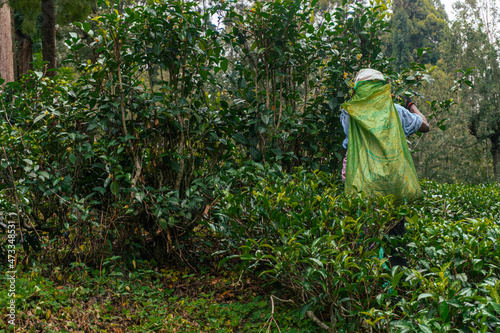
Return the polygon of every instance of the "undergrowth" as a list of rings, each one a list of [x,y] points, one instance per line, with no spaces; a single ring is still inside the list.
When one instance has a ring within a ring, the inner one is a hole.
[[[243,280],[238,271],[207,272],[203,275],[194,273],[191,268],[159,268],[154,262],[138,261],[135,269],[125,270],[120,266],[121,260],[117,259],[104,276],[99,274],[99,270],[75,263],[70,267],[55,267],[34,262],[28,267],[20,267],[16,282],[16,326],[6,326],[7,288],[0,291],[0,312],[4,320],[0,325],[0,332],[223,332],[279,332],[318,332],[317,328],[309,321],[301,321],[293,305],[270,297],[272,289],[256,277],[246,276]]]
[[[195,228],[189,242],[177,245],[178,260],[163,264],[130,255],[103,257],[100,262],[76,260],[70,263],[54,263],[33,252],[25,253],[18,244],[16,291],[17,332],[318,332],[325,330],[338,332],[500,332],[500,247],[500,188],[497,184],[479,185],[443,184],[423,180],[424,199],[410,205],[394,206],[390,198],[345,197],[339,184],[325,174],[298,170],[292,175],[262,171],[238,178],[238,187],[224,189],[219,201],[207,210],[206,221]],[[408,230],[403,239],[410,268],[387,267],[387,255],[380,255],[380,246],[390,253],[392,239],[387,236],[388,227],[404,218]],[[14,331],[6,326],[7,287],[0,290],[0,332]],[[58,242],[44,244],[41,253],[49,254],[57,250]],[[91,249],[89,238],[83,249]],[[2,261],[2,271],[8,270]]]

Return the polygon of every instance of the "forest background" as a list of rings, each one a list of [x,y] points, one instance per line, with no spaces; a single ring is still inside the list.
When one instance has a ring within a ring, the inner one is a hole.
[[[384,237],[384,225],[404,216],[420,230],[438,230],[471,224],[468,232],[485,232],[476,237],[495,238],[498,204],[493,202],[500,178],[499,43],[499,5],[497,1],[456,1],[454,21],[450,21],[439,0],[301,1],[119,1],[10,0],[0,10],[1,129],[0,205],[5,244],[16,247],[15,263],[26,270],[61,282],[80,274],[95,278],[155,274],[162,263],[187,269],[182,281],[212,273],[250,271],[277,283],[318,327],[332,331],[338,326],[348,330],[361,325],[378,329],[432,327],[426,320],[433,317],[437,325],[469,325],[469,330],[498,327],[497,307],[500,284],[494,281],[490,296],[474,300],[484,305],[479,314],[471,307],[453,312],[458,297],[480,297],[463,292],[447,295],[444,274],[453,274],[454,284],[491,284],[490,277],[499,275],[497,265],[485,273],[477,258],[499,252],[495,242],[472,246],[462,262],[456,258],[456,252],[437,251],[432,236],[418,255],[430,260],[420,264],[442,280],[437,288],[422,275],[405,280],[409,289],[401,292],[402,274],[397,269],[385,276],[367,269],[384,263],[363,250]],[[339,106],[351,96],[355,72],[369,66],[385,72],[396,100],[409,95],[430,121],[431,133],[408,138],[414,161],[426,193],[427,206],[394,206],[390,199],[344,198],[340,181],[343,133],[339,120]],[[37,292],[30,293],[34,313],[49,320],[56,307],[41,305]],[[475,207],[483,220],[461,220],[472,216],[456,203],[462,200]],[[410,300],[405,304],[388,302],[396,288]],[[126,308],[124,297],[130,292],[122,283],[120,303],[106,304]],[[422,314],[423,301],[434,304],[437,312]],[[17,236],[8,235],[7,220],[15,221]],[[452,206],[440,200],[450,194],[457,198]],[[358,228],[368,222],[374,227],[369,233]],[[162,275],[177,281],[178,271]],[[414,244],[425,244],[421,236],[416,236]],[[459,188],[465,182],[479,187]],[[346,253],[357,259],[351,266]],[[454,229],[454,235],[464,235],[464,230]],[[238,319],[226,325],[238,327]],[[452,272],[447,260],[456,263]],[[340,245],[329,248],[334,239]]]

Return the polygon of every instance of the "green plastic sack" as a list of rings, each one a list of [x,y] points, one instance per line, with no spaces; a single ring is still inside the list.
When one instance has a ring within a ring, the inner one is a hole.
[[[356,84],[354,97],[341,106],[350,114],[349,131],[349,142],[348,146],[346,170],[345,191],[352,194],[361,191],[368,195],[393,195],[396,203],[410,202],[419,198],[422,193],[398,113],[393,103],[389,85],[382,81],[363,81]]]

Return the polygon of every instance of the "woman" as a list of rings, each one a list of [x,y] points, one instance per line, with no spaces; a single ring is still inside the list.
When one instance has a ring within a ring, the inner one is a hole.
[[[390,185],[402,186],[396,178],[388,179],[391,174],[394,176],[408,174],[415,174],[413,164],[404,138],[416,132],[429,132],[429,125],[426,118],[409,98],[405,98],[405,107],[393,103],[390,94],[390,89],[381,72],[373,69],[361,69],[355,77],[355,96],[348,102],[343,104],[340,118],[346,137],[342,145],[347,151],[343,163],[342,178],[348,188],[348,192],[364,190],[368,195],[377,192],[384,195],[391,194]],[[352,151],[351,163],[348,162],[349,150],[349,139],[350,125],[356,129],[355,137],[356,151]],[[381,178],[386,180],[372,186],[366,186],[370,181],[370,177],[374,180]],[[370,189],[377,186],[380,191]],[[406,166],[406,170],[401,169],[402,164]],[[354,116],[354,125],[350,120]],[[376,170],[378,166],[383,170]],[[350,189],[353,185],[357,189]]]

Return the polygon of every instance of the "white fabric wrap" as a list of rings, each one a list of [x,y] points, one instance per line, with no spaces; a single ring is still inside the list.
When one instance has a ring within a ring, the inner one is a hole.
[[[380,71],[374,69],[368,68],[366,69],[361,69],[356,76],[355,81],[356,82],[360,81],[375,80],[385,80],[384,76],[383,75]]]

